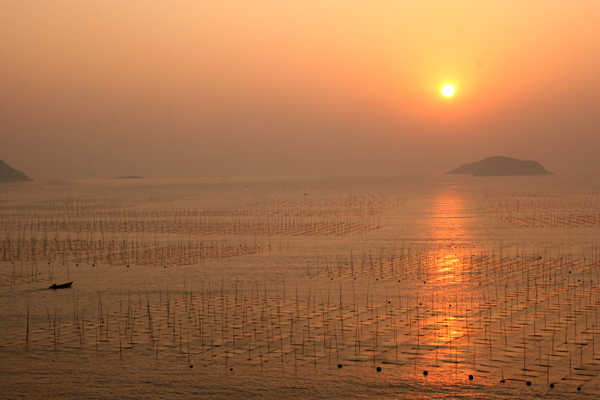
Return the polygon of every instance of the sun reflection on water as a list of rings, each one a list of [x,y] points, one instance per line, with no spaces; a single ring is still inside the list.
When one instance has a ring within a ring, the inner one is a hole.
[[[460,187],[446,187],[443,192],[439,193],[434,197],[427,222],[428,237],[433,241],[441,241],[450,243],[463,242],[469,235],[469,225],[467,221],[468,216],[466,208],[467,206],[466,201]]]

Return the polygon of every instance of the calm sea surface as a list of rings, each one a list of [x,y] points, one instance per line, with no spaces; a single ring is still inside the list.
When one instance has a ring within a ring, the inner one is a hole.
[[[0,185],[0,398],[416,398],[596,398],[600,393],[600,326],[597,315],[600,304],[600,186],[598,178],[574,175],[498,178],[423,175],[370,179],[219,182],[151,180],[77,181],[42,181]],[[49,285],[73,282],[71,288],[48,290]]]

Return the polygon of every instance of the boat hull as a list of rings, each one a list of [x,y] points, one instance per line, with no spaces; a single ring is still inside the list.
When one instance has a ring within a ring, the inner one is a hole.
[[[73,281],[70,282],[58,285],[56,284],[51,285],[49,288],[50,289],[62,289],[71,287]]]

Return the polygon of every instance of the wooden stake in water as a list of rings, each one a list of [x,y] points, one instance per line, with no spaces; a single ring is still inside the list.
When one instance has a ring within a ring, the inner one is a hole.
[[[25,346],[26,350],[28,348],[29,332],[29,323],[30,305],[29,301],[28,299],[27,306],[27,314],[26,333],[26,342]]]
[[[262,346],[259,345],[259,349],[260,353],[259,353],[261,365],[261,371],[263,371],[263,361],[262,350]]]
[[[157,331],[156,346],[155,359],[158,360],[159,346],[160,330],[160,326]]]
[[[120,323],[118,324],[119,342],[119,351],[120,359],[122,359],[122,345],[121,336]]]

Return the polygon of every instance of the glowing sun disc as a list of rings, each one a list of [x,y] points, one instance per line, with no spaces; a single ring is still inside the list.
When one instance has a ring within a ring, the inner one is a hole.
[[[455,90],[453,86],[451,85],[445,85],[442,89],[442,94],[447,97],[451,96],[454,94]]]

